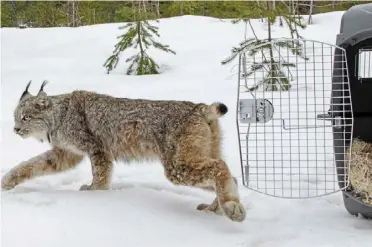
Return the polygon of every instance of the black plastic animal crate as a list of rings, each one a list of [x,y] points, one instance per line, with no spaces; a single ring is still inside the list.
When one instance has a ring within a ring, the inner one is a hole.
[[[340,157],[347,151],[344,149],[350,146],[350,140],[357,138],[366,142],[372,142],[372,3],[355,6],[346,11],[343,16],[341,22],[340,32],[337,36],[336,45],[346,50],[347,61],[341,61],[344,57],[340,56],[341,50],[335,49],[333,76],[332,82],[333,86],[332,103],[332,109],[330,109],[331,118],[334,122],[333,126],[334,146],[339,185],[343,189],[347,180],[343,177],[348,173],[345,170],[344,157]],[[349,213],[356,215],[360,214],[367,218],[372,218],[372,205],[364,203],[355,196],[350,186],[342,191],[345,207]],[[348,77],[351,95],[340,95],[348,91],[343,88],[346,84],[338,83],[346,77]],[[342,126],[346,129],[340,130],[336,122],[338,117],[350,123]]]

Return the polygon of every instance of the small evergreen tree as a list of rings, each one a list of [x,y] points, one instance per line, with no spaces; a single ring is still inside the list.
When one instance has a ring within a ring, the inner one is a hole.
[[[119,41],[115,46],[113,53],[106,61],[103,66],[107,68],[107,74],[116,67],[119,61],[119,56],[121,52],[131,47],[139,50],[137,54],[133,55],[125,60],[127,63],[131,61],[131,63],[127,70],[127,75],[138,75],[159,74],[159,66],[146,52],[148,48],[152,46],[157,49],[174,54],[177,54],[172,50],[170,49],[168,45],[164,45],[154,40],[153,35],[160,37],[158,31],[158,27],[150,24],[145,9],[145,2],[143,8],[140,6],[134,7],[136,14],[134,15],[135,21],[118,28],[121,29],[128,29],[126,33],[118,37]],[[158,20],[154,19],[157,23]]]
[[[279,51],[285,49],[289,49],[291,53],[303,59],[307,60],[308,58],[304,56],[302,44],[299,40],[295,41],[286,41],[272,42],[271,30],[272,24],[274,24],[278,16],[281,16],[287,24],[292,38],[302,39],[298,32],[297,27],[306,28],[298,17],[291,15],[286,8],[282,8],[278,6],[274,9],[270,8],[270,2],[267,1],[266,9],[259,5],[256,11],[260,11],[262,13],[266,13],[268,30],[267,31],[267,39],[258,39],[250,22],[249,18],[244,17],[234,21],[233,23],[237,23],[243,21],[250,24],[251,29],[255,37],[241,42],[239,47],[233,47],[231,55],[222,61],[223,66],[224,65],[231,62],[242,52],[248,51],[248,55],[253,57],[260,51],[262,59],[259,63],[255,62],[252,63],[249,69],[243,76],[247,77],[258,71],[263,71],[264,75],[260,81],[256,81],[254,86],[246,88],[250,91],[254,91],[261,87],[264,91],[277,91],[281,90],[286,91],[291,88],[290,82],[291,78],[288,77],[286,73],[290,74],[289,67],[295,67],[296,65],[284,59],[281,55]],[[277,51],[279,56],[279,61],[276,60],[274,56],[274,51]]]

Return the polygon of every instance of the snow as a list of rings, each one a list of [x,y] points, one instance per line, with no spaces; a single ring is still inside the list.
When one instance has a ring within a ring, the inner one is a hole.
[[[2,206],[2,247],[32,247],[129,246],[206,246],[293,247],[370,246],[372,222],[349,215],[343,205],[341,192],[322,197],[304,200],[291,200],[271,197],[254,192],[240,185],[241,200],[247,211],[246,220],[242,223],[233,222],[224,217],[197,211],[196,206],[200,203],[211,203],[214,197],[213,193],[174,185],[167,181],[159,163],[133,164],[128,166],[121,163],[116,164],[113,176],[112,191],[77,191],[81,185],[91,181],[90,163],[86,159],[77,169],[60,174],[42,177],[29,181],[1,194]],[[241,173],[235,115],[237,87],[236,67],[232,65],[222,66],[220,61],[229,55],[231,48],[244,39],[244,25],[207,17],[185,16],[160,20],[160,41],[177,52],[177,56],[159,51],[150,51],[161,66],[162,74],[145,76],[127,76],[124,54],[116,70],[108,75],[102,65],[113,49],[117,36],[122,32],[118,28],[119,24],[107,24],[73,28],[37,28],[23,29],[1,28],[1,73],[1,176],[17,164],[48,149],[48,145],[32,140],[23,140],[13,133],[13,110],[27,82],[32,79],[31,92],[36,93],[42,81],[46,79],[51,82],[44,88],[48,94],[61,94],[77,89],[89,90],[121,97],[188,100],[210,103],[217,100],[225,103],[229,108],[229,113],[220,120],[223,131],[223,154],[234,175],[241,181]],[[343,12],[313,15],[314,23],[301,32],[304,37],[334,44]],[[256,20],[252,23],[260,37],[265,34],[265,26]],[[288,37],[289,32],[275,25],[274,37]]]

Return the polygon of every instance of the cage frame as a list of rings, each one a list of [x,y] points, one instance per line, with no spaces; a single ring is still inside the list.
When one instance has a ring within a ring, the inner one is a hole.
[[[348,67],[350,79],[351,98],[354,98],[353,110],[354,114],[354,122],[355,126],[353,130],[353,138],[360,138],[360,136],[369,136],[369,141],[371,141],[372,132],[362,131],[363,127],[372,123],[372,107],[369,111],[362,114],[367,116],[360,116],[358,109],[359,104],[358,99],[367,103],[367,96],[361,99],[356,96],[356,92],[361,90],[356,88],[362,84],[370,86],[362,90],[372,91],[372,78],[363,79],[357,78],[356,73],[359,68],[359,60],[355,57],[357,54],[356,50],[360,51],[360,47],[367,47],[372,50],[372,3],[366,3],[353,6],[346,11],[345,11],[342,17],[339,32],[336,38],[336,45],[346,50],[347,59],[355,63],[355,67]],[[365,218],[372,219],[372,205],[364,203],[361,199],[356,197],[352,188],[349,186],[342,190],[342,195],[345,209],[352,215],[356,216],[361,215]],[[371,119],[368,121],[368,114]]]
[[[337,36],[336,43],[332,45],[337,49],[346,51],[346,62],[349,62],[350,51],[349,50],[359,44],[364,42],[366,39],[371,41],[369,49],[372,49],[372,27],[370,24],[372,21],[371,15],[372,11],[372,3],[368,3],[366,4],[360,4],[352,7],[344,13],[341,20],[340,31]],[[338,180],[339,190],[334,192],[341,191],[345,209],[352,215],[356,216],[361,215],[368,219],[372,219],[372,205],[367,204],[355,197],[350,189],[350,184],[344,184],[339,172],[337,178]],[[240,137],[239,122],[239,117],[240,91],[238,87],[237,94],[236,117],[236,126],[238,133],[239,156],[241,165],[242,182],[244,186],[244,169]],[[351,94],[350,92],[351,101],[350,103],[352,110],[352,121],[354,121],[352,98],[352,93],[351,84],[356,82],[352,80],[350,71],[353,70],[347,65],[347,72]],[[238,86],[239,88],[240,76],[240,71],[242,60],[242,54],[240,52],[238,62],[239,69],[238,78]],[[354,136],[354,127],[352,124],[351,140],[348,145],[351,147]],[[333,134],[334,156],[336,152],[336,139]],[[363,82],[372,84],[372,78],[369,78]],[[341,166],[345,167],[345,165],[340,163],[335,163],[336,168]],[[334,81],[332,77],[332,87],[333,89]],[[372,111],[367,113],[372,117]],[[356,23],[354,19],[361,21]],[[331,96],[331,100],[333,100],[333,96]],[[360,18],[355,18],[357,16]]]
[[[257,189],[253,189],[247,185],[249,179],[244,176],[250,173],[244,170],[248,168],[248,150],[247,153],[247,164],[244,166],[240,135],[245,133],[240,133],[239,120],[241,123],[241,112],[238,110],[243,108],[241,103],[248,99],[241,99],[240,96],[240,84],[242,69],[242,57],[245,53],[245,49],[239,52],[238,59],[238,85],[237,94],[236,117],[236,126],[239,138],[238,145],[239,143],[239,155],[241,167],[242,181],[243,186],[258,193],[259,193],[273,197],[289,199],[307,199],[324,196],[339,192],[345,189],[349,186],[349,180],[347,176],[341,183],[341,177],[346,174],[340,174],[338,169],[348,169],[349,167],[344,165],[336,167],[334,163],[337,172],[333,175],[338,177],[340,187],[331,191],[320,195],[310,196],[282,196],[265,193]],[[332,49],[332,54],[336,55],[333,50],[341,52],[344,59],[345,67],[348,68],[346,53],[345,49],[334,44],[329,43],[312,39],[283,38],[274,38],[268,42],[274,43],[286,41],[315,43],[328,46]],[[324,109],[327,113],[322,112],[321,114],[317,114],[317,120],[331,121],[332,123],[326,127],[331,127],[333,132],[338,127],[337,120],[335,117],[329,115],[331,109]],[[254,104],[261,103],[264,101],[272,106],[272,102],[271,102],[265,98],[249,99],[249,100],[257,102]],[[325,128],[325,126],[304,126],[300,127],[298,126],[293,128],[295,129]],[[349,75],[347,70],[346,72],[346,80],[341,82],[349,84]],[[282,119],[283,123],[282,122],[283,129],[289,130],[292,128],[286,129],[284,119]],[[332,106],[332,96],[329,102],[323,104]],[[346,90],[342,90],[342,94],[346,91],[349,96],[350,94],[349,88]],[[249,135],[250,123],[248,124],[248,132],[244,134]],[[275,110],[274,107],[269,114],[272,115]],[[354,124],[351,122],[351,133]],[[351,98],[350,100],[350,108],[352,108]],[[256,117],[253,113],[250,117]],[[333,79],[332,81],[332,92],[333,90]],[[351,110],[351,121],[353,115]],[[335,70],[331,70],[332,75]],[[331,62],[334,57],[331,56]],[[342,154],[346,154],[345,150]],[[266,120],[261,119],[261,122]],[[243,71],[244,74],[247,71]],[[343,181],[343,185],[341,185]]]

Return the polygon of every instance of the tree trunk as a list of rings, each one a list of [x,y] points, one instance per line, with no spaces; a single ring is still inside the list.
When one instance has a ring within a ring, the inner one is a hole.
[[[310,3],[310,8],[309,13],[308,24],[312,24],[312,16],[313,10],[314,0],[311,0]]]
[[[72,12],[71,16],[72,20],[72,26],[75,27],[75,1],[72,1],[71,5],[72,3]]]
[[[261,1],[257,0],[257,5],[260,6],[260,2]],[[263,22],[263,19],[261,15],[260,20],[261,18],[261,22]],[[260,12],[261,12],[261,11],[260,10]]]
[[[336,10],[337,0],[333,0],[333,4],[332,8],[333,6],[333,11],[335,11]]]
[[[144,12],[146,15],[147,10],[146,12],[146,4],[145,0],[143,0],[143,6]]]
[[[93,24],[96,24],[95,13],[95,7],[93,10]]]
[[[291,12],[292,1],[289,1],[287,8],[288,6],[288,12],[291,13],[292,11]],[[284,0],[284,2],[285,2],[285,1]]]
[[[141,40],[142,40],[141,33],[141,21],[137,21],[137,32],[139,45],[140,49],[141,57],[139,62],[138,67],[142,69],[140,69],[140,74],[144,73],[143,72],[142,70],[144,55],[144,51]]]
[[[274,62],[275,63],[273,55],[273,49],[272,45],[269,46],[270,62],[270,73],[271,71],[270,78],[270,82],[272,89],[275,82],[274,74],[275,68]],[[268,41],[270,42],[272,41],[271,32],[271,24],[268,18]],[[270,4],[268,0],[267,2],[267,10],[269,13],[270,9]]]
[[[156,1],[156,9],[157,17],[160,18],[160,0]]]
[[[11,18],[13,22],[13,25],[16,26],[17,26],[18,22],[17,24],[17,12],[16,1],[12,1],[12,5]]]

